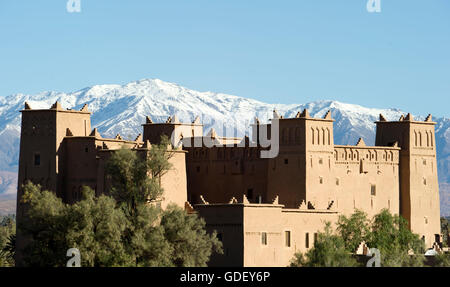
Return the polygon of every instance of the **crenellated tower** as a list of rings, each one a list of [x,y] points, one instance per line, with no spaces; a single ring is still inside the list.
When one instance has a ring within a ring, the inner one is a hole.
[[[416,121],[411,114],[407,114],[406,118],[402,115],[398,121],[387,121],[383,115],[380,115],[380,119],[376,123],[377,127],[376,136],[376,146],[388,146],[396,144],[401,148],[400,157],[399,175],[400,181],[400,214],[407,220],[412,231],[420,235],[429,248],[439,237],[440,231],[440,217],[439,192],[437,170],[435,136],[435,123],[430,115],[423,121]]]
[[[327,208],[334,196],[334,191],[327,183],[331,182],[331,171],[334,164],[333,157],[334,146],[333,135],[333,121],[330,110],[325,114],[323,118],[314,118],[310,116],[308,110],[306,109],[292,118],[284,118],[280,116],[274,110],[274,119],[278,120],[279,125],[279,155],[275,158],[269,159],[268,170],[268,198],[280,197],[280,202],[288,207],[298,208],[304,201],[311,209],[318,208]]]

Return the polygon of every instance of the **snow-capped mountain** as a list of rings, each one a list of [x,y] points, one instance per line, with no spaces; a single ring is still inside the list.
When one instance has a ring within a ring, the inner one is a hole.
[[[369,145],[374,143],[376,121],[381,112],[388,120],[397,120],[406,113],[397,109],[377,109],[342,103],[335,101],[321,101],[304,104],[269,104],[254,100],[220,93],[194,91],[175,84],[155,79],[145,79],[123,85],[96,85],[73,93],[53,92],[45,92],[35,95],[18,94],[0,98],[0,171],[16,171],[18,162],[20,127],[20,115],[19,110],[23,109],[26,100],[32,108],[49,108],[57,99],[64,108],[80,109],[86,102],[92,114],[92,126],[97,128],[103,137],[112,137],[119,133],[125,138],[134,139],[142,130],[141,124],[145,122],[145,117],[149,115],[156,122],[164,122],[168,116],[177,115],[181,122],[190,122],[199,115],[205,127],[206,134],[212,126],[220,134],[229,136],[249,134],[249,126],[257,116],[262,122],[271,119],[273,108],[286,117],[293,117],[297,112],[307,108],[312,116],[321,117],[330,109],[335,120],[334,126],[335,144],[355,144],[360,136]],[[436,123],[436,139],[438,150],[439,180],[443,182],[450,182],[450,118],[433,118]],[[0,184],[0,193],[11,187]],[[0,182],[11,182],[10,178],[2,180],[2,173],[0,172]],[[425,110],[423,115],[415,115],[416,119],[425,119]]]

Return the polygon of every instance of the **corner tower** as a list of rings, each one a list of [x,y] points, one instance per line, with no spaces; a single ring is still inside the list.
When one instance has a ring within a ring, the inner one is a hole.
[[[63,182],[64,178],[63,169],[65,162],[65,155],[63,141],[67,135],[80,136],[87,136],[91,129],[90,114],[86,105],[80,110],[64,110],[58,101],[49,109],[32,109],[28,103],[25,103],[25,109],[21,111],[22,115],[20,146],[17,200],[17,222],[16,263],[17,267],[21,265],[21,252],[25,240],[21,234],[20,229],[25,211],[21,201],[23,194],[22,185],[29,181],[35,184],[39,184],[44,188],[54,192],[65,201],[67,200],[63,188]]]
[[[333,120],[329,110],[323,118],[314,118],[310,116],[308,110],[305,109],[302,113],[298,112],[296,116],[292,118],[286,118],[280,117],[274,110],[274,118],[278,119],[279,123],[279,155],[275,158],[269,159],[268,170],[268,198],[274,198],[279,195],[280,203],[290,208],[297,208],[304,202],[310,205],[310,209],[327,208],[333,199],[334,192],[327,183],[331,182],[331,171],[334,165],[333,156],[334,149],[333,134]]]
[[[435,124],[430,115],[423,121],[415,121],[412,115],[409,113],[406,117],[402,116],[398,121],[388,121],[380,114],[380,120],[376,122],[377,127],[376,136],[376,146],[388,146],[397,143],[401,147],[400,156],[399,178],[400,180],[400,213],[409,223],[410,229],[421,236],[428,248],[436,241],[440,233],[440,217],[439,194],[437,171],[435,136]]]

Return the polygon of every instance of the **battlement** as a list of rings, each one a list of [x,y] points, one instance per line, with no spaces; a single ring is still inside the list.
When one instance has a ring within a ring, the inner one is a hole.
[[[33,109],[28,102],[25,102],[25,107],[22,111],[21,109],[20,112],[37,112],[50,111],[66,113],[73,113],[86,114],[90,114],[92,113],[88,110],[88,106],[86,103],[80,110],[68,109],[63,109],[61,105],[57,100],[50,108],[46,109]]]
[[[433,115],[429,114],[428,115],[424,121],[419,121],[415,120],[412,114],[408,113],[406,116],[402,115],[401,116],[398,121],[387,121],[384,115],[380,114],[379,116],[379,120],[374,123],[406,123],[425,124],[435,124],[437,123],[432,121],[432,116]]]
[[[282,212],[307,213],[326,213],[335,214],[339,212],[335,208],[334,201],[326,203],[327,208],[319,209],[314,207],[310,201],[307,205],[304,201],[296,208],[285,208],[285,205],[279,203],[279,197],[277,196],[269,203],[252,203],[248,200],[246,195],[243,193],[239,200],[235,197],[233,197],[226,203],[211,203],[207,202],[203,196],[200,196],[202,203],[192,205],[190,202],[186,202],[185,206],[186,205],[193,208],[195,210],[199,208],[208,208],[233,207],[237,207],[239,206],[245,208],[245,207],[258,208],[278,208],[282,209]]]
[[[162,135],[166,135],[173,143],[177,143],[185,138],[202,137],[203,135],[203,125],[200,121],[200,117],[196,117],[191,123],[181,123],[178,117],[175,115],[167,118],[166,122],[162,123],[155,123],[148,115],[146,118],[146,123],[142,125],[144,130],[143,133],[143,139],[144,141],[148,140],[153,143],[159,143]]]

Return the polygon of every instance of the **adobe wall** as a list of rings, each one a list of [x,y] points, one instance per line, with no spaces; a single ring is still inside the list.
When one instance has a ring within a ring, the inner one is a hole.
[[[286,209],[276,202],[272,204],[254,204],[240,203],[195,205],[195,209],[201,217],[205,219],[207,232],[217,231],[224,245],[225,255],[213,255],[208,265],[213,267],[222,266],[267,267],[284,267],[289,265],[296,252],[305,252],[314,246],[315,235],[324,228],[326,221],[331,222],[333,226],[337,220],[338,215],[337,211],[324,210]],[[263,232],[266,240],[263,244]]]
[[[260,195],[263,202],[266,200],[267,172],[267,160],[259,158],[260,149],[253,147],[218,147],[208,148],[205,147],[201,148],[184,148],[188,152],[186,158],[186,162],[188,186],[188,199],[192,204],[201,203],[200,194],[210,203],[221,203],[226,202],[233,197],[240,197],[245,193],[251,202],[258,202]]]
[[[399,148],[355,146],[335,146],[333,158],[334,162],[334,169],[329,183],[335,190],[335,200],[334,204],[339,211],[346,215],[352,214],[355,209],[360,209],[366,212],[370,218],[386,207],[392,214],[399,214],[400,201],[399,168]]]

